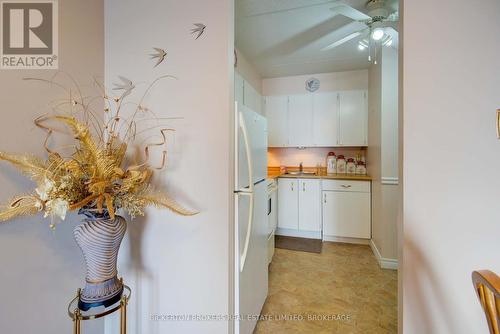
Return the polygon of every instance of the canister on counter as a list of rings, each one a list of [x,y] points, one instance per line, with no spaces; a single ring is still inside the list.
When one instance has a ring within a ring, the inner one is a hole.
[[[367,169],[366,171],[366,166],[364,161],[358,161],[356,168],[356,174],[359,175],[366,175]]]
[[[346,161],[344,156],[343,155],[339,155],[337,158],[336,165],[337,169],[337,173],[340,174],[345,174],[346,172]]]
[[[346,170],[347,174],[353,175],[356,174],[356,165],[354,159],[355,158],[348,158],[346,164]]]
[[[336,157],[334,152],[329,152],[327,158],[327,174],[333,174],[337,173],[337,157]]]

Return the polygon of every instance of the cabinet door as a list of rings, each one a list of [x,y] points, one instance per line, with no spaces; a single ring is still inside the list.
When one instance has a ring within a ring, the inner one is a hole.
[[[316,179],[299,179],[299,231],[310,231],[321,232],[321,201],[320,180]]]
[[[370,202],[370,193],[330,191],[323,191],[323,235],[329,236],[355,238],[370,239],[371,235]]]
[[[340,93],[340,103],[339,111],[340,115],[339,120],[340,121],[339,128],[339,146],[367,146],[367,128],[368,124],[367,117],[368,119],[367,104],[367,91],[344,91]]]
[[[312,135],[313,131],[312,126],[312,94],[308,94],[304,95],[297,95],[289,96],[289,146],[296,147],[308,147],[313,146],[313,139]]]
[[[260,114],[263,115],[265,115],[263,108],[263,99],[261,95],[257,92],[256,91],[255,100],[255,111]]]
[[[325,147],[338,146],[338,121],[339,97],[339,93],[335,92],[329,92],[325,93],[317,93],[313,95],[313,137],[315,146]]]
[[[239,105],[243,105],[244,97],[244,81],[240,74],[237,72],[235,72],[234,84],[235,90],[234,95],[235,101],[237,101]]]
[[[265,113],[267,117],[268,123],[268,129],[269,135],[268,139],[270,147],[288,147],[288,96],[268,96],[265,100]]]
[[[278,179],[278,228],[291,229],[298,230],[299,225],[298,222],[298,180],[294,179]]]
[[[249,108],[254,111],[256,111],[257,92],[246,80],[244,83],[244,104]]]

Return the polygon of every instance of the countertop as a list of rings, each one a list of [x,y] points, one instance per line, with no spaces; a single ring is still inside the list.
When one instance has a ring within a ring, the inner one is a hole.
[[[344,180],[350,180],[367,181],[371,181],[372,177],[368,175],[359,175],[337,174],[331,174],[321,173],[318,175],[307,175],[309,174],[301,175],[296,175],[284,174],[280,173],[279,168],[276,171],[276,168],[268,168],[268,178],[274,179],[277,178],[291,178],[314,179],[321,179]],[[307,170],[306,168],[303,169]]]

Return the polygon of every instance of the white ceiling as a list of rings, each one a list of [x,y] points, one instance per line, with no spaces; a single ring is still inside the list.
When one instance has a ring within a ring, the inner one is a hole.
[[[367,51],[358,51],[357,44],[364,37],[360,36],[331,50],[321,51],[321,49],[351,33],[355,27],[362,29],[365,25],[338,14],[330,10],[337,1],[319,0],[236,0],[236,46],[255,67],[264,78],[362,69],[368,68]],[[365,5],[368,0],[346,0],[342,2],[366,13]],[[388,0],[388,5],[393,11],[398,9],[398,0]]]

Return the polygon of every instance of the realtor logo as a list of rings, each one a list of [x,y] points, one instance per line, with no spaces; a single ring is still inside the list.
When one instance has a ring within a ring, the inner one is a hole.
[[[57,1],[32,1],[29,2],[15,1],[4,1],[0,3],[0,18],[1,22],[0,27],[1,31],[0,35],[1,39],[0,48],[0,69],[58,69],[58,30]]]

